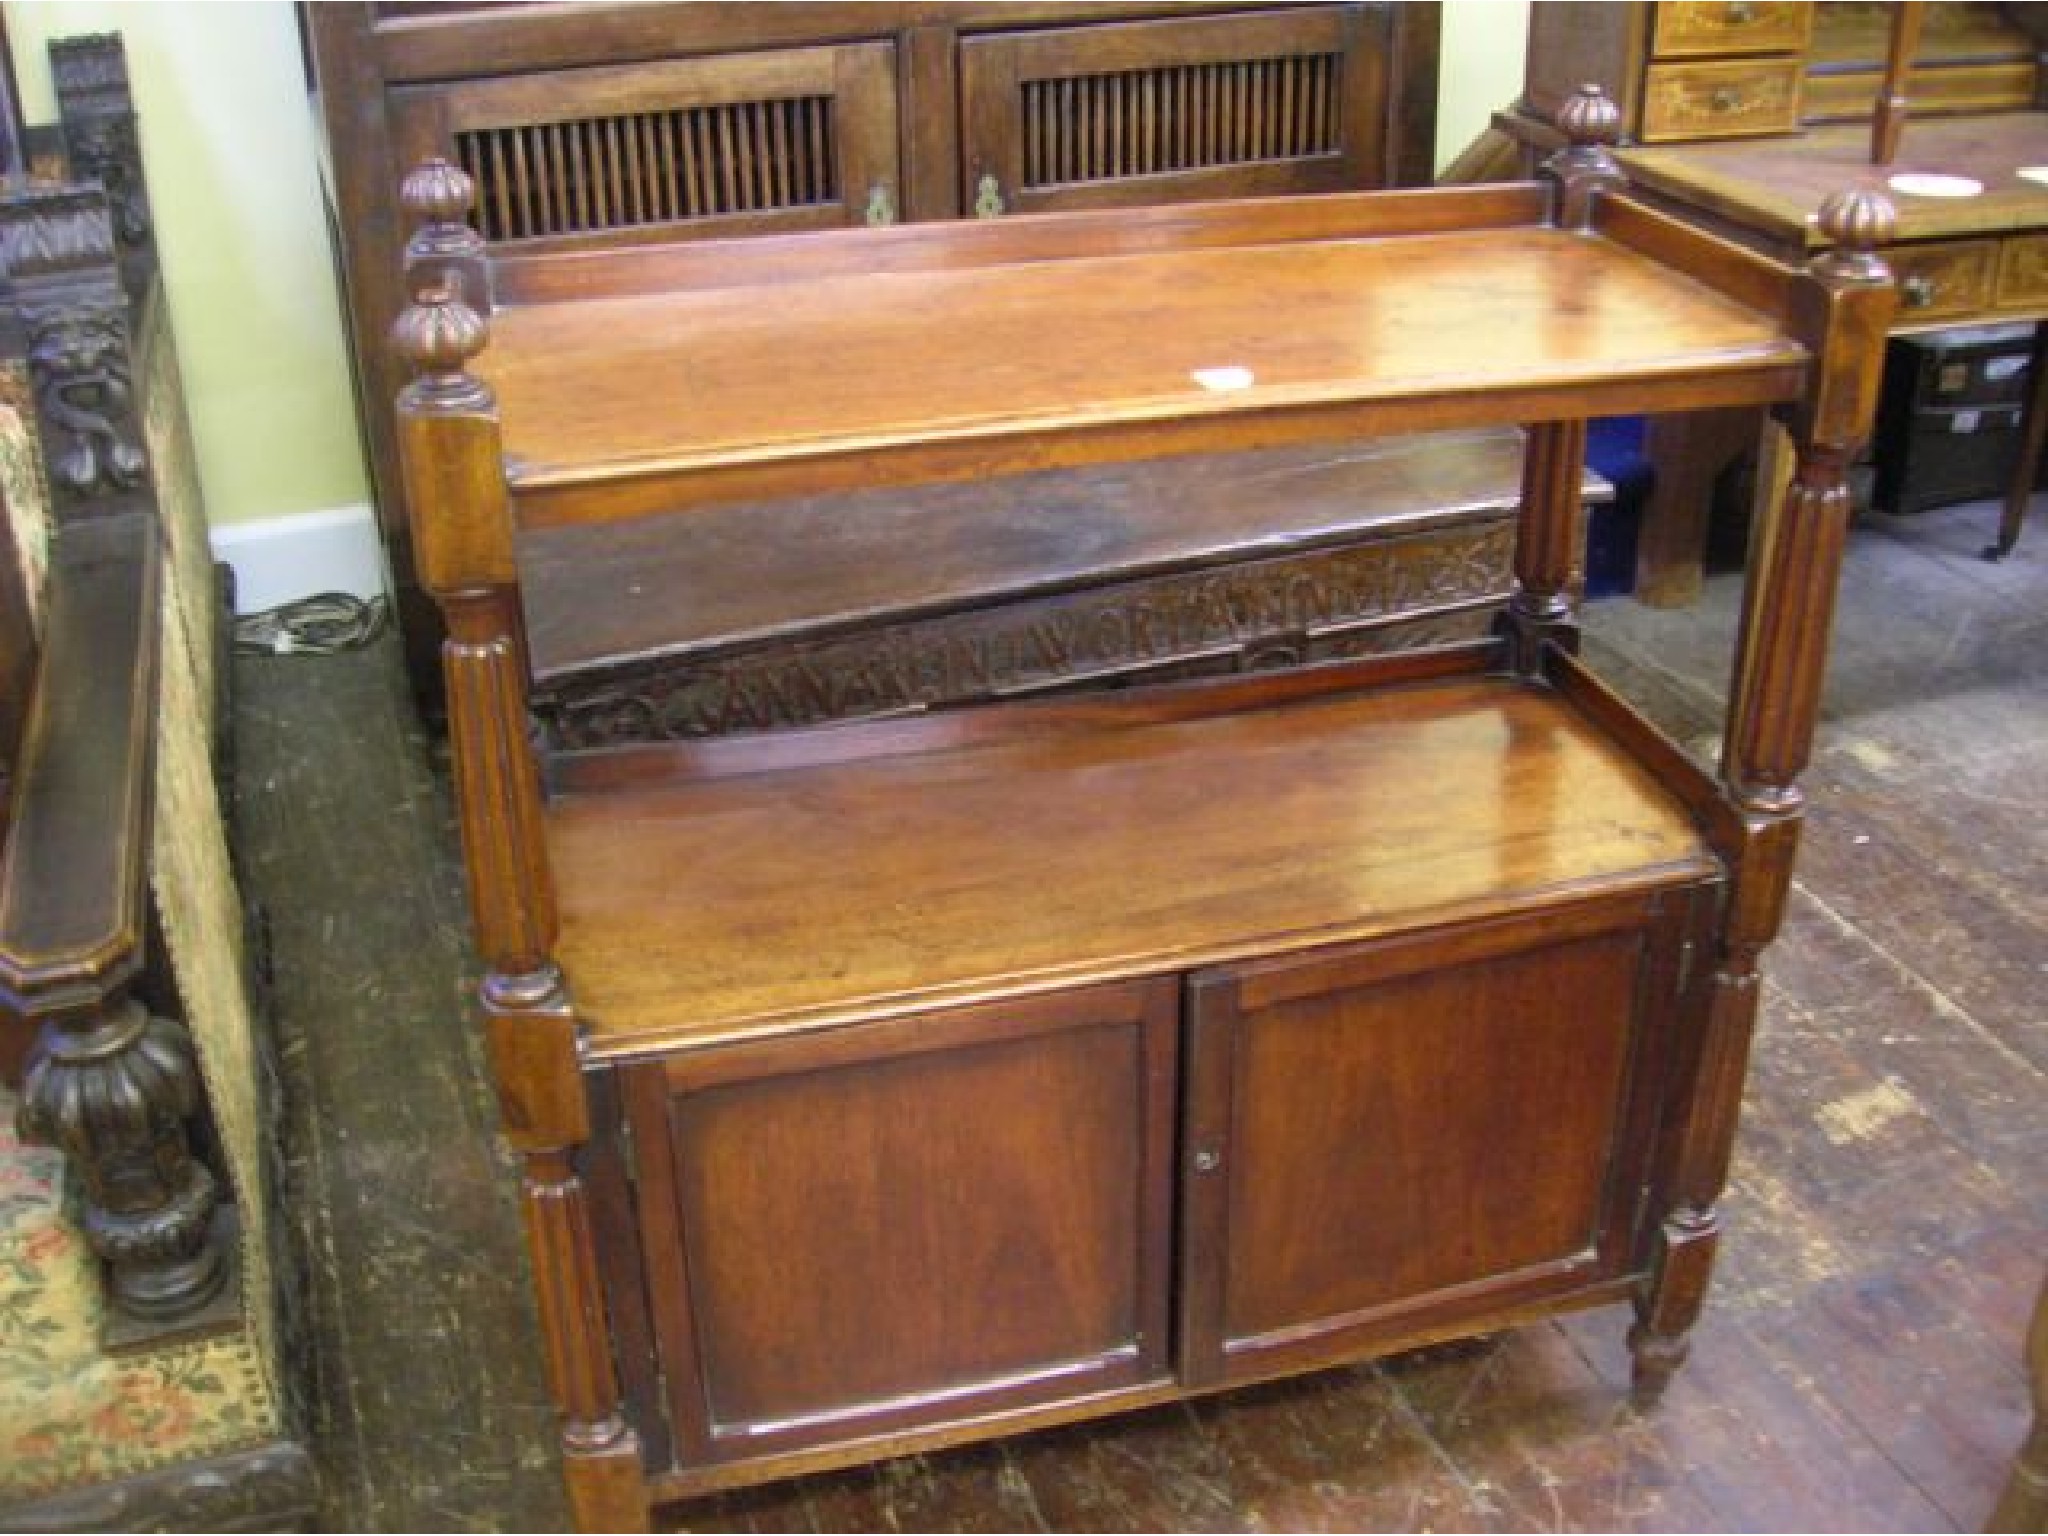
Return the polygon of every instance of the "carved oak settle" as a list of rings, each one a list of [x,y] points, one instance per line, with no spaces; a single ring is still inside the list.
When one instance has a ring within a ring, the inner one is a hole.
[[[190,1038],[180,1022],[152,1015],[129,991],[145,960],[151,744],[157,693],[159,533],[135,400],[126,296],[118,276],[116,227],[104,191],[79,185],[0,200],[0,259],[24,337],[60,538],[42,664],[45,677],[72,681],[39,690],[28,715],[14,795],[12,836],[0,884],[0,982],[10,1012],[39,1026],[22,1075],[23,1133],[64,1149],[82,1177],[85,1231],[109,1267],[113,1336],[144,1336],[193,1323],[221,1291],[231,1266],[215,1222],[218,1182],[193,1150],[189,1126],[200,1106],[199,1080]]]
[[[568,1481],[584,1529],[643,1528],[653,1501],[1165,1400],[1627,1297],[1639,1390],[1651,1398],[1683,1356],[1711,1268],[1764,951],[1784,912],[1848,504],[1844,469],[1870,421],[1892,286],[1874,251],[1891,215],[1875,194],[1837,195],[1819,213],[1831,249],[1803,269],[1740,252],[1634,203],[1606,153],[1617,115],[1595,92],[1565,114],[1576,143],[1543,183],[815,235],[573,258],[482,256],[455,226],[468,189],[443,165],[408,178],[406,202],[424,222],[394,343],[415,370],[397,418],[422,577],[444,611],[450,726],[490,1054],[523,1193]],[[722,741],[540,753],[529,730],[519,542],[553,527],[713,510],[754,500],[1514,422],[1528,429],[1514,595],[1496,638],[1277,673]],[[1572,539],[1588,417],[1733,405],[1777,406],[1799,450],[1793,490],[1759,531],[1718,780],[1655,732],[1576,660]]]

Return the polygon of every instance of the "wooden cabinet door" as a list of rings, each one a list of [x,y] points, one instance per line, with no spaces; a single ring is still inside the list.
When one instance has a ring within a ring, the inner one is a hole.
[[[611,247],[629,239],[769,233],[892,218],[899,199],[894,45],[874,42],[551,71],[398,89],[393,92],[394,141],[403,167],[437,153],[461,164],[477,183],[476,224],[488,241],[543,249],[587,244]]]
[[[718,1048],[624,1069],[626,1114],[637,1149],[638,1203],[649,1298],[679,1464],[704,1465],[922,1428],[1155,1382],[1165,1378],[1177,996],[1172,982],[1109,985],[1025,1000]]]
[[[1388,183],[1383,158],[1391,50],[1383,45],[1389,7],[1350,6],[1053,28],[964,38],[960,44],[963,202],[966,212],[1035,211],[1377,187]]]
[[[1253,1378],[1416,1342],[1628,1274],[1636,1263],[1661,1085],[1669,1075],[1684,907],[1667,893],[1661,903],[1638,896],[1365,946],[1341,954],[1217,969],[1191,979],[1183,1167],[1183,1375],[1192,1385]]]

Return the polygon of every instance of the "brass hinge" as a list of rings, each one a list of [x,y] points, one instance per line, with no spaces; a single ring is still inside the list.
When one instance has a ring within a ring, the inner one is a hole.
[[[1004,215],[1007,207],[998,178],[992,173],[982,175],[978,183],[974,211],[978,218],[988,219]]]
[[[887,181],[879,181],[871,187],[866,206],[864,217],[866,225],[873,227],[893,225],[899,220],[892,190]]]

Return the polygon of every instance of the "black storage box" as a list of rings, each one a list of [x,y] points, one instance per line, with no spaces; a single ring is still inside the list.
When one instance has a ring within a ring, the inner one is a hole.
[[[1963,328],[1890,341],[1873,448],[1876,477],[1872,504],[1881,511],[1904,514],[1961,502],[2004,498],[2017,462],[2025,401],[2030,384],[2031,323]]]

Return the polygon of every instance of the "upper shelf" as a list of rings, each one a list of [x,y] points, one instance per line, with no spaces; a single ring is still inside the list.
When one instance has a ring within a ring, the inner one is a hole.
[[[1779,314],[1751,308],[1630,244],[1628,220],[1605,219],[1590,235],[1544,226],[1533,188],[1410,194],[1396,206],[1403,228],[1386,234],[1387,195],[1278,201],[1225,238],[1184,216],[1135,250],[1128,221],[1096,225],[1126,245],[1090,250],[1088,214],[1018,220],[998,235],[971,227],[889,232],[895,243],[863,245],[865,230],[790,237],[765,254],[634,253],[632,282],[575,284],[591,296],[502,307],[476,367],[500,399],[508,474],[525,516],[543,522],[773,494],[987,474],[1181,451],[1262,446],[1333,436],[1780,400],[1798,391],[1810,356]],[[662,260],[672,258],[685,281],[662,279]]]

